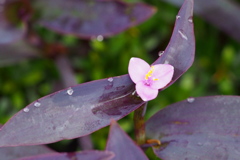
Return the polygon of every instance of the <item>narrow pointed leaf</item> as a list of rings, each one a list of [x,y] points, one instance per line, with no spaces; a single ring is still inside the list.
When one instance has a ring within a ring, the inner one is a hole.
[[[6,160],[11,160],[24,157],[36,155],[50,153],[54,152],[45,146],[41,145],[37,145],[39,146],[25,146],[9,147],[1,147],[0,150],[0,155],[1,159]]]
[[[110,119],[114,119],[117,120],[127,115],[139,107],[143,103],[141,99],[133,95],[134,89],[134,84],[132,84],[130,79],[125,76],[99,80],[74,86],[47,96],[35,101],[19,112],[6,123],[0,130],[0,146],[8,146],[29,145],[50,143],[64,139],[70,139],[83,136],[91,133],[101,128],[110,124]]]
[[[64,153],[56,153],[41,155],[37,156],[33,156],[19,159],[17,160],[111,160],[114,156],[115,155],[111,152],[107,151],[82,151],[82,152]]]
[[[195,4],[195,8],[194,12],[216,27],[230,35],[233,38],[239,41],[240,41],[240,29],[239,31],[240,25],[240,16],[239,18],[240,13],[239,6],[240,8],[239,2],[236,1],[236,2],[228,0],[210,0],[212,1],[206,0],[196,0]],[[185,0],[163,0],[169,3],[171,3],[175,5],[180,6],[183,2]]]
[[[240,121],[240,96],[214,96],[212,97],[191,98],[187,100],[170,105],[157,113],[147,121],[146,126],[147,136],[152,139],[157,139],[162,142],[162,146],[158,148],[157,147],[153,148],[156,155],[164,160],[177,160],[181,159],[198,160],[238,160],[240,156],[240,135],[239,127]]]
[[[141,3],[131,4],[127,4],[119,1],[99,0],[68,0],[67,2],[64,0],[36,0],[35,7],[41,14],[39,19],[39,23],[43,26],[52,30],[65,34],[72,34],[78,36],[82,38],[88,38],[97,37],[98,35],[107,36],[111,36],[116,34],[130,27],[138,24],[144,21],[151,16],[155,12],[154,8]]]
[[[148,159],[144,153],[140,148],[140,147],[136,145],[136,144],[120,127],[115,121],[112,121],[111,125],[110,132],[106,148],[106,150],[114,152],[115,156],[113,159],[114,160],[146,160]]]
[[[169,85],[173,83],[184,73],[189,69],[192,64],[194,60],[195,52],[195,40],[193,28],[193,23],[192,19],[193,13],[193,0],[185,0],[185,1],[176,17],[176,21],[173,33],[170,41],[165,51],[164,52],[153,64],[161,64],[165,63],[170,64],[175,67],[174,68],[174,73],[172,81]]]
[[[23,157],[36,155],[41,154],[49,153],[54,152],[54,151],[43,145],[39,145],[40,146],[26,146],[10,147],[1,147],[0,150],[0,155],[1,159],[8,160],[16,159],[19,158]],[[0,129],[1,127],[3,125],[0,125]]]
[[[36,155],[49,153],[53,153],[56,152],[52,150],[46,146],[42,145],[37,145],[39,146],[25,146],[9,147],[0,147],[0,155],[1,159],[7,160],[11,160],[24,157]],[[1,123],[0,125],[0,129],[2,127]]]

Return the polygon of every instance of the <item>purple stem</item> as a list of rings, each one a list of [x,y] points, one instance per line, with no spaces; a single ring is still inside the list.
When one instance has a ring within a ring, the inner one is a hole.
[[[134,111],[134,127],[135,137],[137,144],[142,145],[143,143],[144,145],[146,140],[145,131],[145,122],[144,118],[147,106],[147,103],[144,103],[143,105]]]

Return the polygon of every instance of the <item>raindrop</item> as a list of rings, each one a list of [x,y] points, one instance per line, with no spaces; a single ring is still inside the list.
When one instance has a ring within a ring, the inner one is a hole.
[[[178,15],[177,14],[176,19],[180,19],[182,17]]]
[[[164,51],[161,51],[158,53],[159,57],[163,55],[164,53]]]
[[[113,78],[111,77],[109,78],[108,79],[109,82],[113,82]]]
[[[169,62],[170,61],[166,60],[165,59],[164,64],[169,64]]]
[[[29,107],[28,109],[27,107],[22,110],[25,112],[29,112]]]
[[[187,102],[189,103],[193,103],[195,100],[195,98],[191,97],[189,98],[187,98]]]
[[[98,35],[96,39],[98,39],[96,40],[100,42],[103,41],[104,37],[102,35]]]
[[[37,102],[35,102],[34,105],[36,107],[40,107],[41,103]]]
[[[190,23],[194,23],[193,22],[192,16],[188,18],[188,20]]]
[[[181,36],[183,39],[188,40],[188,37],[184,34],[182,30],[178,30],[178,32]]]
[[[67,94],[70,95],[72,95],[74,91],[72,90],[74,89],[70,88],[67,90]]]
[[[196,144],[199,146],[202,146],[204,144],[200,142]]]

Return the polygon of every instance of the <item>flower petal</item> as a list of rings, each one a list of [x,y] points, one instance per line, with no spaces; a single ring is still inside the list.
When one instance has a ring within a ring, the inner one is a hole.
[[[160,89],[165,87],[172,79],[174,71],[174,67],[172,65],[166,64],[156,64],[158,65],[154,65],[154,71],[152,75],[152,77],[157,79],[159,80],[153,81],[153,82],[151,86],[151,88],[156,89]]]
[[[145,76],[150,69],[150,65],[146,62],[143,60],[139,58],[133,58],[135,57],[131,58],[129,63],[128,70],[130,77],[134,83],[136,83],[140,81],[144,80]]]
[[[146,85],[145,85],[143,81],[139,82],[136,84],[136,91],[143,101],[148,101],[156,98],[158,94],[158,89],[153,89],[150,87]]]

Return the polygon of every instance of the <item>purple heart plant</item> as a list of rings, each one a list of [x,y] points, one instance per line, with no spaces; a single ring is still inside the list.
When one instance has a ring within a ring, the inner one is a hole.
[[[57,43],[50,43],[34,33],[33,24],[37,25],[61,35],[71,35],[83,39],[96,39],[100,41],[105,37],[110,37],[142,22],[147,19],[155,12],[155,8],[142,3],[127,3],[119,1],[97,0],[71,0],[67,1],[45,0],[28,1],[21,0],[17,1],[7,1],[2,4],[4,14],[0,16],[0,46],[5,52],[17,52],[11,56],[14,62],[18,59],[17,55],[21,54],[25,57],[38,57],[40,52],[44,52],[46,57],[53,59],[59,69],[66,88],[36,100],[18,112],[0,128],[0,159],[6,160],[10,159],[29,160],[50,160],[54,159],[65,160],[146,160],[150,157],[144,152],[150,148],[157,157],[166,160],[238,160],[240,156],[240,96],[217,96],[192,98],[170,105],[159,111],[145,122],[144,115],[149,101],[161,96],[161,91],[166,89],[191,67],[195,54],[195,40],[193,26],[193,0],[185,0],[177,16],[171,39],[163,53],[150,65],[142,59],[134,57],[129,60],[128,69],[128,74],[104,79],[96,80],[87,83],[77,84],[68,60],[65,55],[69,48]],[[78,138],[84,151],[68,152],[55,152],[44,145],[49,143]],[[110,125],[110,129],[106,147],[103,151],[95,150],[91,144],[90,134]],[[119,126],[116,121],[128,115],[134,111],[134,122],[135,140],[131,139]],[[8,12],[18,15],[17,19],[9,19]],[[38,52],[29,49],[29,45],[39,49]],[[180,94],[176,89],[176,94]],[[15,42],[18,38],[19,42]]]

